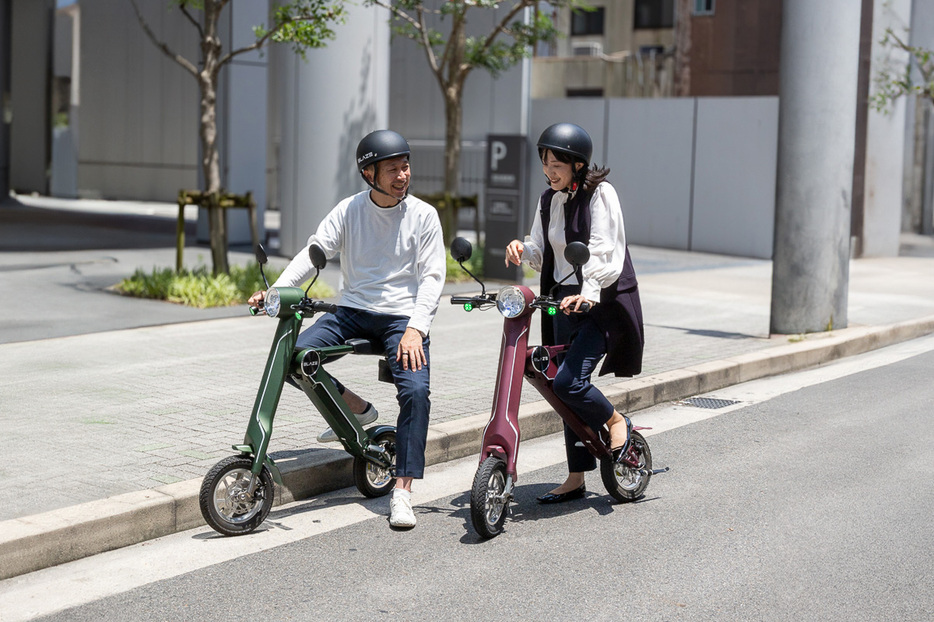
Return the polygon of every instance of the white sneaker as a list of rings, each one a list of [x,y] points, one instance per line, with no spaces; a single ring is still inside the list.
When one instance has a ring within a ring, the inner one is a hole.
[[[378,412],[371,402],[366,410],[362,413],[354,415],[361,426],[367,425],[377,420],[378,416]],[[318,442],[323,443],[334,442],[338,440],[337,434],[329,427],[316,438]]]
[[[390,503],[390,526],[398,528],[413,528],[416,524],[416,518],[412,508],[410,495],[397,494],[394,490]]]

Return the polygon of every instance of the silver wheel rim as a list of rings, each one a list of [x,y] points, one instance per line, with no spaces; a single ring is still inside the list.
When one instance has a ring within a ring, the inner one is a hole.
[[[368,461],[366,469],[366,475],[369,482],[374,488],[381,488],[390,484],[393,477],[391,468],[382,468]],[[378,444],[385,449],[388,449],[389,441],[383,441]],[[396,459],[393,455],[393,467]]]
[[[247,493],[252,473],[247,469],[239,468],[228,471],[215,485],[213,499],[214,509],[223,520],[233,524],[240,524],[249,521],[259,513],[262,507],[264,499],[264,491],[261,483],[257,488],[255,493],[252,497]]]
[[[488,523],[492,525],[498,522],[504,509],[505,504],[502,497],[502,494],[505,488],[505,481],[502,473],[498,468],[491,473],[487,486],[486,497],[484,505]]]
[[[636,469],[634,469],[625,464],[620,463],[616,463],[614,469],[615,476],[621,488],[625,490],[635,490],[640,486],[643,475]],[[640,453],[639,467],[644,469],[645,463]]]

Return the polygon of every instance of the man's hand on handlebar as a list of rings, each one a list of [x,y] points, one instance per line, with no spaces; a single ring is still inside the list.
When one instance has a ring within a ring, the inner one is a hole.
[[[586,312],[590,310],[596,303],[593,302],[578,294],[578,295],[567,296],[560,302],[559,309],[568,315],[571,313]]]
[[[254,293],[247,301],[253,315],[263,314],[263,309],[265,293],[265,290],[261,290]]]
[[[265,290],[261,290],[254,293],[248,300],[248,304],[255,307],[259,306],[263,303],[265,295]]]

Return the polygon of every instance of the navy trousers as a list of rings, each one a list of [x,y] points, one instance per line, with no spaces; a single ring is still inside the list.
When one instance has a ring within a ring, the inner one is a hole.
[[[429,369],[429,337],[424,338],[423,345],[426,361],[421,370],[403,369],[401,362],[396,362],[396,351],[409,321],[409,317],[388,315],[347,307],[338,307],[337,313],[324,315],[298,336],[297,347],[302,348],[341,345],[348,339],[361,338],[380,341],[391,367],[400,410],[396,425],[396,477],[422,478],[424,473],[426,444],[430,410]],[[343,388],[335,379],[338,387]]]
[[[601,392],[591,382],[591,376],[607,350],[606,339],[594,320],[586,314],[565,314],[560,312],[554,316],[555,344],[571,344],[559,366],[553,385],[553,390],[560,399],[567,404],[596,432],[612,417],[614,407]],[[586,448],[578,444],[581,439],[565,424],[564,429],[569,472],[589,471],[596,469],[596,459]],[[560,287],[557,293],[558,298],[579,293],[579,287]]]

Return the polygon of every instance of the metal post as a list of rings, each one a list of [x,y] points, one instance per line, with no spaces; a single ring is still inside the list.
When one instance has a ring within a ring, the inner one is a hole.
[[[850,256],[850,223],[861,4],[850,0],[784,0],[782,22],[778,163],[771,310],[771,332],[783,334],[823,331],[847,326],[848,263]]]

